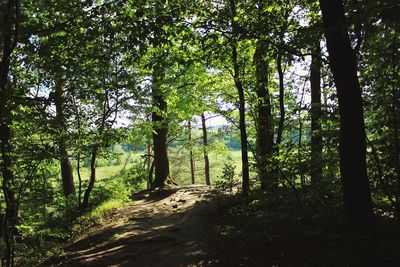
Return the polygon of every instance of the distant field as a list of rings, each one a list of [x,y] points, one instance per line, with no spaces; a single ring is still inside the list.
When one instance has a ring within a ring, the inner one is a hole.
[[[237,167],[235,169],[236,178],[239,179],[239,174],[241,171],[242,164],[241,161],[241,151],[229,151],[226,156],[217,155],[216,153],[212,152],[209,153],[210,171],[211,182],[213,183],[222,175],[222,171],[225,163],[229,163]],[[189,155],[183,155],[179,157],[170,152],[170,170],[172,179],[181,184],[190,184],[191,182],[190,166]],[[203,155],[201,154],[196,157],[195,162],[195,179],[196,183],[203,184],[205,183],[205,178],[204,169],[205,171]]]
[[[188,152],[171,149],[169,150],[170,162],[170,171],[172,179],[179,184],[191,184],[190,164]],[[219,155],[214,152],[209,152],[210,170],[211,182],[214,183],[222,174],[222,172],[225,162],[236,166],[235,171],[235,178],[240,180],[241,168],[242,168],[241,157],[241,152],[230,150],[226,156]],[[118,174],[123,168],[123,164],[117,165],[96,167],[96,179],[101,180],[109,178]],[[197,184],[205,184],[204,163],[203,154],[199,153],[195,158],[195,180]],[[133,166],[133,162],[140,159],[143,154],[139,152],[132,153],[132,154],[126,167],[127,169]],[[81,168],[81,172],[82,180],[88,180],[90,175],[90,168]],[[76,168],[75,169],[75,177],[77,177]],[[127,154],[123,155],[126,159]]]
[[[116,175],[117,174],[123,169],[124,164],[123,163],[118,165],[105,166],[101,166],[96,168],[96,179],[99,180],[106,179]],[[134,152],[136,153],[132,153],[129,159],[129,162],[126,167],[127,169],[133,166],[133,162],[140,159],[142,154],[138,152]],[[90,176],[90,169],[82,166],[81,171],[82,180],[88,180]],[[124,153],[123,157],[124,161],[128,155],[127,153]],[[74,168],[74,172],[75,177],[77,177],[76,168]]]

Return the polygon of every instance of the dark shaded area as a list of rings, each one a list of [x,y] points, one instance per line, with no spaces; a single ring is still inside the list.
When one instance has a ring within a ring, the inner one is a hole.
[[[335,205],[330,212],[322,207],[320,203],[314,202],[307,203],[307,209],[317,211],[309,219],[300,211],[295,203],[296,201],[290,192],[281,192],[282,197],[278,202],[273,200],[265,201],[259,199],[260,193],[255,192],[246,200],[237,196],[232,196],[225,199],[226,205],[211,212],[212,223],[214,231],[214,242],[218,263],[211,266],[398,266],[397,257],[400,253],[400,249],[397,245],[399,241],[399,235],[398,224],[393,219],[386,216],[380,216],[377,224],[378,228],[376,236],[353,236],[348,233],[343,216],[343,208]]]
[[[360,237],[355,248],[354,238],[347,234],[344,221],[337,218],[342,218],[342,206],[333,206],[329,210],[315,202],[304,203],[308,211],[315,211],[312,216],[306,217],[298,207],[293,192],[281,189],[281,199],[270,199],[261,192],[253,192],[246,198],[239,194],[235,195],[210,190],[204,186],[171,188],[154,192],[143,191],[133,195],[134,203],[114,211],[106,222],[90,229],[81,238],[72,241],[64,246],[65,256],[47,262],[41,266],[350,266],[368,266],[373,263],[377,266],[396,266],[396,259],[400,252],[397,245],[400,240],[397,223],[387,216],[380,216],[377,233],[380,238],[371,246],[369,237]]]

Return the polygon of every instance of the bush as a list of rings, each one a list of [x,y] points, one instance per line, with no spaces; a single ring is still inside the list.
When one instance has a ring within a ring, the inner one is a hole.
[[[225,162],[222,172],[222,176],[218,177],[218,178],[215,182],[216,188],[224,191],[229,189],[231,192],[233,187],[234,182],[235,170],[236,166],[232,163],[231,162],[227,162],[226,164]]]
[[[142,189],[144,184],[147,180],[148,176],[147,170],[145,167],[144,163],[137,160],[135,160],[132,167],[120,174],[121,178],[124,182],[127,187],[132,191],[136,191]]]

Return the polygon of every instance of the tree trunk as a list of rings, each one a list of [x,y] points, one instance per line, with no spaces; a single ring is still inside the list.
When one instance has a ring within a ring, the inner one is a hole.
[[[282,141],[283,130],[284,128],[285,115],[284,98],[284,76],[282,68],[282,51],[279,51],[279,53],[277,59],[277,67],[279,79],[279,102],[280,116],[277,134],[276,142],[275,144],[278,151],[280,145]]]
[[[193,144],[192,135],[191,126],[191,122],[189,119],[188,124],[188,136],[190,160],[191,176],[191,180],[192,184],[195,184],[195,164],[193,154]]]
[[[205,170],[205,179],[206,185],[211,185],[210,180],[210,170],[208,152],[208,143],[207,130],[205,116],[203,112],[201,115],[202,124],[203,138],[203,150],[204,154]]]
[[[258,174],[261,184],[261,188],[264,190],[268,190],[273,191],[277,184],[273,179],[275,176],[271,176],[271,161],[273,145],[273,136],[274,138],[273,128],[271,107],[270,94],[268,88],[268,62],[264,59],[267,53],[266,49],[266,45],[264,41],[258,41],[254,57],[254,62],[256,66],[256,73],[257,86],[256,90],[257,98],[257,114],[256,143],[257,165]]]
[[[1,53],[0,70],[0,140],[1,166],[2,186],[6,207],[5,222],[3,226],[4,237],[6,245],[5,260],[7,267],[14,265],[14,237],[17,232],[16,227],[18,223],[18,200],[15,188],[16,188],[13,167],[13,151],[11,127],[12,123],[11,112],[8,105],[8,102],[12,94],[8,79],[10,68],[10,59],[13,51],[18,41],[18,30],[19,2],[10,0],[4,3],[4,11],[1,31],[3,44]]]
[[[147,145],[147,162],[148,178],[146,184],[147,187],[145,188],[149,189],[151,188],[152,180],[152,173],[154,171],[150,168],[154,165],[152,160],[151,159],[152,155],[151,154],[151,143],[150,143],[148,144]]]
[[[167,147],[168,124],[165,115],[167,111],[167,104],[164,98],[163,92],[160,87],[164,74],[162,67],[158,62],[154,68],[153,79],[152,91],[153,101],[153,105],[155,110],[152,114],[152,118],[154,130],[153,134],[154,156],[154,160],[155,176],[151,186],[152,188],[163,187],[166,180],[169,176],[169,163]]]
[[[127,172],[126,171],[127,165],[128,167],[129,161],[130,159],[132,154],[132,150],[130,150],[128,155],[125,160],[124,163],[123,167],[120,172],[123,173]]]
[[[238,54],[237,50],[238,42],[239,27],[238,23],[236,19],[237,15],[236,6],[235,0],[230,0],[231,21],[232,27],[231,47],[232,51],[232,62],[234,71],[233,73],[235,85],[238,91],[239,99],[239,124],[241,140],[242,171],[242,189],[244,194],[247,195],[249,191],[250,184],[249,183],[249,169],[248,152],[247,133],[246,129],[245,108],[245,100],[244,89],[240,77],[240,68],[238,60]]]
[[[78,152],[77,161],[77,168],[78,184],[78,207],[80,207],[81,206],[82,184],[81,170],[80,163],[81,159],[80,152]]]
[[[350,229],[355,231],[367,233],[375,228],[375,223],[369,184],[366,166],[366,151],[365,130],[361,90],[357,75],[356,58],[350,42],[345,24],[346,20],[345,15],[344,8],[341,0],[320,0],[320,4],[329,54],[330,65],[336,86],[338,95],[340,119],[340,141],[339,145],[340,165],[341,178],[343,191],[345,213]]]
[[[303,136],[302,138],[303,128],[303,124],[301,116],[301,111],[300,109],[302,105],[302,99],[299,105],[298,119],[299,123],[299,131],[298,135],[297,152],[297,157],[298,171],[300,178],[301,185],[303,190],[305,190],[306,186],[305,187],[306,183],[305,180],[303,164],[302,165],[303,160],[302,153],[302,142]]]
[[[56,110],[56,118],[58,126],[59,132],[58,141],[60,162],[61,168],[61,173],[63,188],[64,195],[67,197],[75,192],[75,188],[74,181],[72,165],[69,157],[65,140],[65,136],[67,132],[67,128],[64,111],[64,93],[62,88],[60,85],[56,85],[55,95],[54,98]]]
[[[18,221],[18,202],[17,195],[14,189],[15,188],[14,181],[14,174],[12,170],[12,150],[13,150],[11,142],[11,130],[8,123],[8,119],[3,117],[5,113],[3,109],[3,92],[1,92],[0,97],[1,98],[0,119],[1,124],[0,129],[1,150],[2,162],[1,170],[2,176],[2,184],[4,197],[6,206],[5,223],[3,226],[5,235],[6,251],[5,257],[6,261],[6,266],[13,266],[14,252],[14,237],[17,232],[16,228]],[[3,89],[3,84],[0,84],[1,88]]]
[[[393,67],[392,74],[391,81],[392,79],[391,102],[391,110],[393,118],[392,122],[393,130],[394,158],[394,162],[397,179],[397,186],[395,196],[396,200],[396,204],[395,209],[397,219],[400,220],[400,142],[398,110],[399,97],[398,96],[398,89],[396,83],[398,80],[398,72],[397,68],[398,64],[396,53],[398,47],[396,42],[397,38],[397,32],[395,32],[392,45],[392,61]],[[395,23],[393,28],[397,29],[396,28],[397,23]]]
[[[93,146],[91,155],[90,170],[90,178],[89,183],[84,195],[83,200],[81,207],[82,210],[87,210],[89,207],[89,199],[92,189],[93,189],[96,177],[96,162],[98,151],[98,146],[97,144]]]
[[[322,115],[321,102],[321,62],[319,56],[321,52],[319,39],[315,45],[312,49],[312,56],[310,77],[311,89],[311,107],[310,111],[311,119],[311,180],[311,186],[315,189],[320,185],[322,174],[322,136],[321,119]]]

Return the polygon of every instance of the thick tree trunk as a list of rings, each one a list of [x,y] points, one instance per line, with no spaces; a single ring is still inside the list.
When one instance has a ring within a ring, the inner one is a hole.
[[[16,227],[18,223],[18,202],[17,195],[14,189],[14,174],[12,170],[12,150],[13,150],[11,142],[11,130],[8,123],[8,119],[2,116],[6,114],[3,109],[3,101],[0,104],[0,123],[1,121],[0,129],[1,151],[2,166],[1,167],[3,192],[6,206],[5,223],[3,226],[5,235],[4,237],[6,245],[6,252],[5,254],[6,266],[13,266],[14,252],[14,237],[17,232]],[[0,98],[3,99],[3,92],[0,93]]]
[[[231,38],[232,61],[234,72],[233,71],[235,85],[238,91],[239,99],[239,124],[241,140],[242,171],[242,189],[244,194],[247,195],[249,191],[250,187],[249,180],[249,167],[248,152],[247,133],[246,129],[245,108],[245,100],[244,89],[240,77],[240,68],[238,60],[238,54],[237,50],[238,42],[239,27],[238,23],[236,19],[237,13],[235,0],[230,0],[231,21],[233,34]]]
[[[203,139],[203,150],[204,154],[205,172],[205,179],[206,185],[211,185],[210,178],[210,169],[208,153],[208,139],[207,132],[206,121],[204,113],[202,113],[201,116],[202,123]]]
[[[396,41],[397,39],[397,32],[395,32],[392,45],[392,62],[393,66],[392,75],[391,80],[392,78],[391,107],[391,112],[393,117],[392,124],[393,128],[394,160],[394,165],[397,178],[397,186],[395,195],[396,201],[396,205],[395,210],[397,219],[400,220],[400,142],[398,108],[399,101],[398,92],[399,88],[396,85],[398,78],[398,68],[397,53],[396,53],[398,46]],[[394,26],[395,30],[396,28],[397,22]]]
[[[56,108],[56,118],[59,130],[58,142],[61,171],[62,182],[64,195],[67,197],[75,192],[75,188],[74,181],[72,165],[69,157],[65,140],[65,136],[67,131],[67,129],[64,111],[64,93],[62,88],[59,84],[56,87],[55,95],[54,99]]]
[[[13,152],[11,127],[12,123],[11,114],[11,110],[9,109],[8,102],[12,94],[8,79],[10,68],[10,58],[18,40],[18,30],[19,2],[10,0],[3,4],[5,6],[1,30],[3,44],[2,45],[0,68],[0,142],[1,164],[2,188],[4,196],[6,209],[4,228],[4,237],[6,245],[5,258],[6,267],[14,266],[14,237],[17,232],[16,227],[18,223],[18,197],[17,199],[15,180],[13,169],[13,160],[12,156]]]
[[[191,126],[191,122],[189,119],[188,124],[188,133],[189,151],[190,162],[191,176],[191,183],[194,184],[195,184],[195,165],[193,153],[193,144],[192,135]]]
[[[154,160],[155,176],[151,186],[152,188],[163,187],[166,180],[169,176],[170,173],[169,168],[169,163],[167,147],[168,126],[167,119],[165,118],[167,110],[167,104],[164,98],[163,92],[160,87],[164,74],[162,67],[159,63],[154,67],[153,80],[152,91],[154,110],[152,114],[152,118],[154,130],[153,134],[154,156]]]
[[[321,51],[320,46],[319,40],[312,49],[312,56],[310,77],[311,89],[311,108],[310,112],[311,118],[311,173],[311,186],[315,189],[320,184],[322,175],[322,136],[321,119],[322,115],[321,102],[321,62],[319,58],[320,52]]]
[[[266,55],[266,44],[262,41],[258,41],[254,57],[254,62],[256,66],[256,73],[257,86],[256,90],[257,98],[257,107],[256,150],[258,175],[261,183],[261,189],[266,190],[273,191],[277,184],[278,183],[273,179],[277,176],[271,176],[271,161],[273,145],[273,136],[274,138],[273,128],[271,107],[270,94],[268,88],[268,62],[264,59]]]
[[[350,227],[353,231],[369,233],[375,227],[375,223],[370,190],[366,166],[366,151],[365,130],[361,90],[357,75],[356,58],[350,42],[346,27],[346,22],[344,8],[341,0],[320,0],[321,9],[328,49],[331,70],[333,74],[337,90],[338,95],[340,119],[340,144],[339,149],[341,178],[343,191],[345,214]]]
[[[87,210],[89,207],[89,198],[91,193],[93,189],[96,178],[96,162],[98,151],[98,145],[94,145],[92,149],[90,167],[90,178],[89,183],[84,195],[81,207],[82,210]]]

